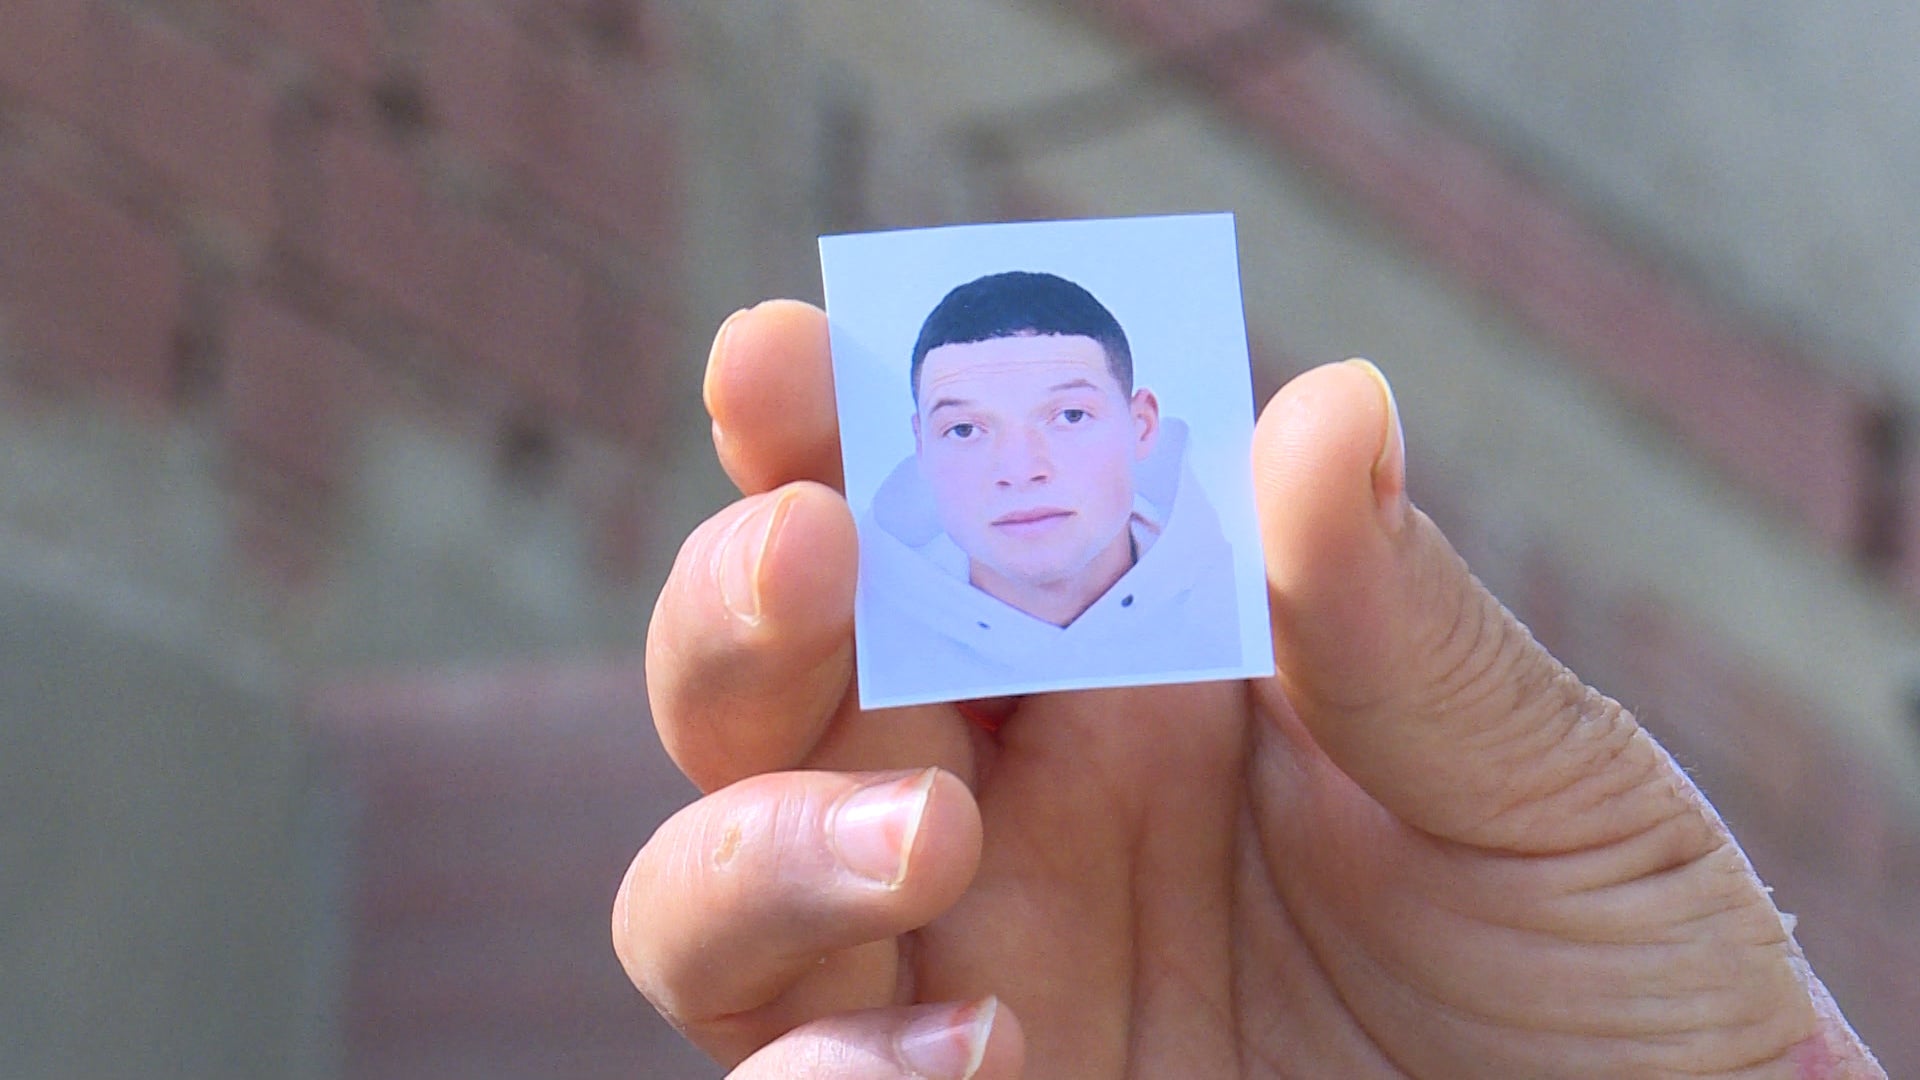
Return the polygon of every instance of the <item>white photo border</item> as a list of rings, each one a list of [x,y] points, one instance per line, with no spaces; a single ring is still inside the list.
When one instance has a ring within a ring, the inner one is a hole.
[[[869,694],[867,669],[874,651],[856,623],[862,707],[872,708],[1039,692],[1267,676],[1274,671],[1267,591],[1253,498],[1250,451],[1254,418],[1252,382],[1233,216],[1217,213],[950,226],[821,237],[820,244],[847,498],[862,526],[880,485],[894,466],[914,452],[909,368],[913,346],[924,319],[951,289],[985,275],[1009,270],[1048,271],[1083,286],[1113,313],[1127,335],[1135,360],[1135,385],[1155,391],[1163,416],[1188,421],[1190,459],[1232,549],[1242,662],[1237,667],[1139,673],[1098,679],[1044,678],[985,686],[955,684],[928,672],[926,692],[881,698]]]

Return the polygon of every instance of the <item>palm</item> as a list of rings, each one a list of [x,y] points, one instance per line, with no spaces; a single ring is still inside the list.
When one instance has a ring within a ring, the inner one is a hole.
[[[907,950],[915,995],[939,1001],[995,989],[1021,1014],[1028,1028],[1030,1076],[1433,1076],[1552,1075],[1581,1070],[1583,1057],[1618,1064],[1621,1038],[1661,1044],[1641,1066],[1695,1062],[1769,1005],[1774,954],[1783,933],[1761,894],[1708,856],[1649,886],[1659,898],[1624,923],[1592,904],[1585,921],[1567,895],[1629,886],[1609,879],[1713,841],[1704,825],[1574,855],[1519,857],[1440,840],[1400,823],[1321,755],[1272,689],[1222,684],[1028,699],[1006,725],[1003,745],[983,753],[979,795],[987,843],[975,885],[951,912],[916,934]],[[1751,1001],[1684,1000],[1670,977],[1675,957],[1722,926],[1733,923],[1752,947],[1744,953],[1719,936],[1711,986],[1745,988]],[[1637,987],[1637,1004],[1592,982],[1597,971],[1612,985]],[[1725,1026],[1694,1027],[1711,1013],[1731,1018]]]
[[[1235,969],[1249,936],[1235,924],[1236,880],[1252,852],[1243,828],[1249,813],[1244,782],[1248,733],[1243,683],[1028,698],[1005,725],[1001,744],[983,753],[979,797],[985,835],[981,866],[968,893],[949,913],[915,935],[914,989],[925,999],[952,999],[991,990],[1002,995],[1035,1033],[1029,1044],[1029,1076],[1231,1075],[1244,1027],[1233,1011]]]

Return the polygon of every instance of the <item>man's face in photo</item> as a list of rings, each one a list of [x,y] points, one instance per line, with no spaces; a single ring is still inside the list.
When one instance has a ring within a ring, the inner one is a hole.
[[[1092,591],[1087,604],[1132,564],[1129,528],[1134,496],[1133,467],[1149,453],[1158,427],[1158,405],[1144,388],[1130,396],[1113,373],[1103,345],[1086,336],[1027,334],[932,348],[922,365],[914,426],[921,470],[932,491],[943,527],[970,559],[974,584],[1030,612],[1015,597]]]

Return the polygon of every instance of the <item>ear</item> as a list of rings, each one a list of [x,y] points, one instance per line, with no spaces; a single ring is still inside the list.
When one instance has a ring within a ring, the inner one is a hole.
[[[923,451],[920,415],[916,410],[911,419],[911,424],[914,435],[916,457],[921,455]]]
[[[1160,414],[1157,398],[1150,390],[1142,388],[1135,391],[1130,402],[1130,408],[1137,434],[1136,460],[1144,460],[1150,455],[1160,428]]]

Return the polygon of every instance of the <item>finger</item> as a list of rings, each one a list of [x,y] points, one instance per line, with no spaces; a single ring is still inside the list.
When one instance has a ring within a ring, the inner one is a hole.
[[[701,526],[683,546],[655,607],[646,644],[646,675],[652,715],[664,745],[681,769],[703,790],[712,791],[750,775],[802,767],[863,770],[939,765],[973,782],[974,743],[954,709],[940,705],[861,713],[849,691],[853,677],[852,613],[858,546],[845,500],[819,484],[800,482],[742,500]]]
[[[802,482],[746,498],[703,524],[684,544],[654,609],[646,645],[646,673],[650,706],[663,743],[681,769],[702,789],[712,791],[747,775],[796,767],[812,748],[847,694],[853,671],[852,626],[857,549],[853,523],[844,499],[821,485]]]
[[[978,809],[967,789],[949,774],[930,769],[908,774],[781,773],[752,778],[701,799],[665,823],[635,859],[616,899],[613,932],[616,950],[635,986],[697,1043],[722,1060],[737,1060],[793,1027],[832,1013],[895,1004],[901,984],[900,952],[892,939],[928,923],[961,897],[977,868],[982,841]]]
[[[713,422],[714,440],[723,468],[744,493],[759,493],[797,479],[814,480],[838,489],[843,486],[826,317],[822,310],[800,301],[772,300],[736,313],[722,325],[711,348],[702,394]]]
[[[943,1004],[872,1011],[828,1018],[795,1029],[755,1054],[729,1075],[729,1080],[782,1080],[792,1077],[814,1077],[830,1080],[1008,1080],[1018,1077],[1024,1053],[1023,1036],[1013,1015],[993,998],[961,1005]]]
[[[755,773],[800,767],[871,769],[936,764],[972,782],[974,742],[952,708],[941,706],[863,713],[847,690],[851,680],[851,604],[858,548],[844,503],[826,507],[817,488],[795,496],[777,533],[738,526],[747,515],[766,512],[753,498],[721,514],[685,546],[649,630],[649,693],[663,741],[686,773],[707,791]],[[743,490],[760,494],[805,478],[836,486],[841,480],[824,312],[796,301],[771,301],[738,313],[721,328],[710,357],[705,393],[722,459]],[[727,607],[727,596],[758,600],[747,620]],[[716,567],[733,567],[737,584],[730,594],[722,591]]]
[[[1405,822],[1442,837],[1496,849],[1525,852],[1567,851],[1628,836],[1697,808],[1683,778],[1630,716],[1569,673],[1477,582],[1432,522],[1406,500],[1404,440],[1386,379],[1363,360],[1308,371],[1284,388],[1265,409],[1255,435],[1255,473],[1280,677],[1262,691],[1282,689],[1315,741],[1339,767]],[[1693,842],[1706,847],[1719,841],[1703,814]]]

